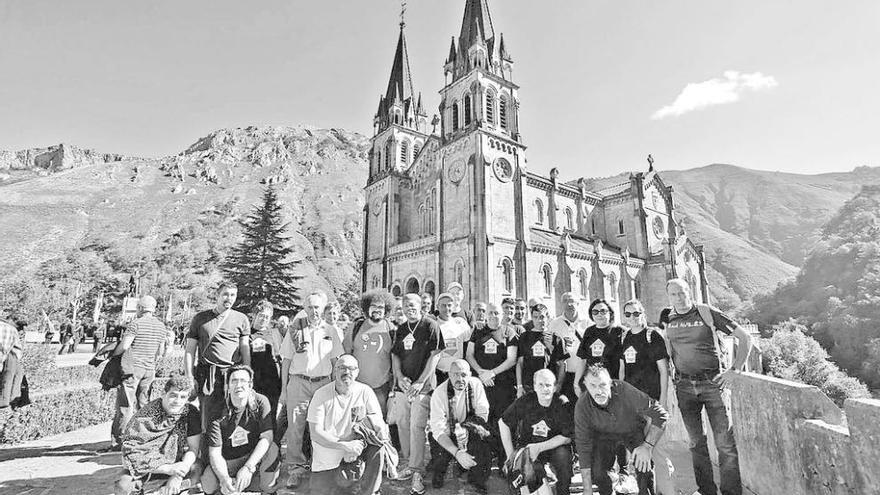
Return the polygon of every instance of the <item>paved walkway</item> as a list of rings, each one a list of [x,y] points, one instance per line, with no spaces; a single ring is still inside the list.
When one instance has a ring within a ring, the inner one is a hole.
[[[110,422],[54,436],[13,447],[0,448],[0,495],[111,495],[113,483],[122,470],[119,453],[98,453],[99,450],[108,446]],[[677,467],[673,476],[675,484],[675,495],[690,495],[695,490],[690,466],[689,456],[683,446],[673,447],[673,462]],[[441,491],[429,489],[429,493],[440,495],[470,495],[474,493],[467,485],[452,478]],[[386,481],[383,485],[383,495],[408,495],[409,483],[394,483]],[[489,485],[489,493],[493,495],[506,495],[505,483],[498,477],[493,475]],[[279,495],[307,495],[308,489],[292,490],[281,489]],[[580,492],[579,479],[577,479],[573,491]]]

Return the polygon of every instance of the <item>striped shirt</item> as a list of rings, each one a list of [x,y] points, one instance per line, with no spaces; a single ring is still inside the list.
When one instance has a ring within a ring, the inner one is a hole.
[[[20,337],[16,327],[12,324],[2,320],[0,320],[0,369],[2,369],[2,365],[10,353],[21,359],[22,353],[22,345]]]
[[[159,319],[152,315],[148,314],[133,321],[125,331],[123,338],[130,335],[134,335],[134,340],[122,359],[123,369],[127,371],[134,369],[154,371],[159,351],[166,339],[166,327]]]

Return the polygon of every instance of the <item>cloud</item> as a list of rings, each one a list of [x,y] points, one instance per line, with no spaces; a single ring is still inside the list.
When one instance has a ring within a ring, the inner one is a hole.
[[[730,70],[724,72],[723,78],[716,78],[697,83],[689,83],[676,98],[673,103],[658,110],[650,117],[654,120],[659,120],[668,117],[677,117],[689,112],[706,108],[711,106],[738,102],[744,93],[764,91],[777,87],[778,83],[774,77],[765,75],[759,72],[748,74],[743,74],[737,71]]]

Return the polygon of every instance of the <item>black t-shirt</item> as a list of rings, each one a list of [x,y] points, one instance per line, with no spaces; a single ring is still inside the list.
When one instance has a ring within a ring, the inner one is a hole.
[[[625,381],[629,383],[656,400],[660,399],[660,375],[656,363],[661,360],[669,358],[664,338],[660,332],[654,330],[651,335],[651,343],[647,339],[648,330],[643,330],[637,334],[626,332],[621,346],[625,372]]]
[[[493,330],[482,323],[476,323],[470,341],[474,351],[474,359],[482,369],[492,369],[502,364],[507,359],[507,348],[512,347],[517,348],[519,342],[514,328],[508,325],[505,329],[503,338],[499,341],[493,335]],[[513,367],[495,376],[495,386],[502,385],[506,386],[515,385],[515,369]]]
[[[536,392],[530,392],[519,398],[505,410],[501,418],[511,430],[515,448],[523,447],[528,444],[542,442],[559,435],[574,439],[573,403],[555,393],[549,407],[544,407],[539,404]]]
[[[587,366],[594,364],[601,363],[608,369],[613,379],[619,378],[619,362],[622,357],[621,350],[621,341],[623,330],[621,327],[614,326],[603,328],[599,328],[594,325],[589,327],[585,330],[583,338],[577,352],[578,357],[585,360]]]
[[[274,427],[270,404],[266,397],[255,392],[253,397],[241,410],[231,410],[227,408],[219,418],[212,420],[208,429],[208,447],[222,447],[222,457],[227,460],[240,458],[249,455],[254,449],[259,440],[262,433],[267,431],[272,432]]]
[[[394,343],[390,352],[400,359],[401,373],[414,382],[420,377],[430,356],[434,351],[446,349],[437,321],[429,318],[423,318],[415,325],[405,322],[398,326]]]
[[[566,360],[569,356],[564,346],[564,342],[556,335],[552,335],[550,348],[544,342],[544,333],[536,331],[526,331],[519,337],[518,358],[522,358],[522,378],[524,387],[531,387],[533,383],[533,376],[536,371],[545,368],[550,369],[555,374],[561,361]]]

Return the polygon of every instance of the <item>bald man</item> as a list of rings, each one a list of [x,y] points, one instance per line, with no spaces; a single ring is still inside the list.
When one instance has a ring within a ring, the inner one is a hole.
[[[449,379],[437,386],[431,398],[429,426],[430,432],[429,438],[432,456],[432,484],[434,488],[442,488],[450,459],[455,459],[461,468],[468,471],[468,481],[481,493],[486,493],[486,484],[490,470],[491,456],[491,448],[489,444],[487,423],[489,410],[489,405],[483,385],[479,378],[471,376],[471,366],[463,359],[456,359],[450,364]]]
[[[121,446],[120,439],[123,429],[135,412],[148,402],[150,386],[154,380],[157,360],[164,352],[167,331],[165,325],[154,314],[157,304],[156,299],[147,295],[140,298],[138,305],[138,318],[133,321],[124,332],[112,355],[121,356],[122,376],[126,377],[117,389],[116,412],[111,428],[111,449],[118,450]]]
[[[537,490],[546,475],[544,465],[549,462],[557,479],[556,492],[560,494],[568,494],[572,475],[572,464],[573,458],[571,446],[574,435],[573,405],[566,396],[555,392],[557,378],[551,370],[541,369],[533,374],[534,390],[517,399],[505,410],[498,423],[500,436],[508,460],[521,448],[528,448],[529,461],[534,462],[535,474],[534,478],[526,481],[529,493]]]

